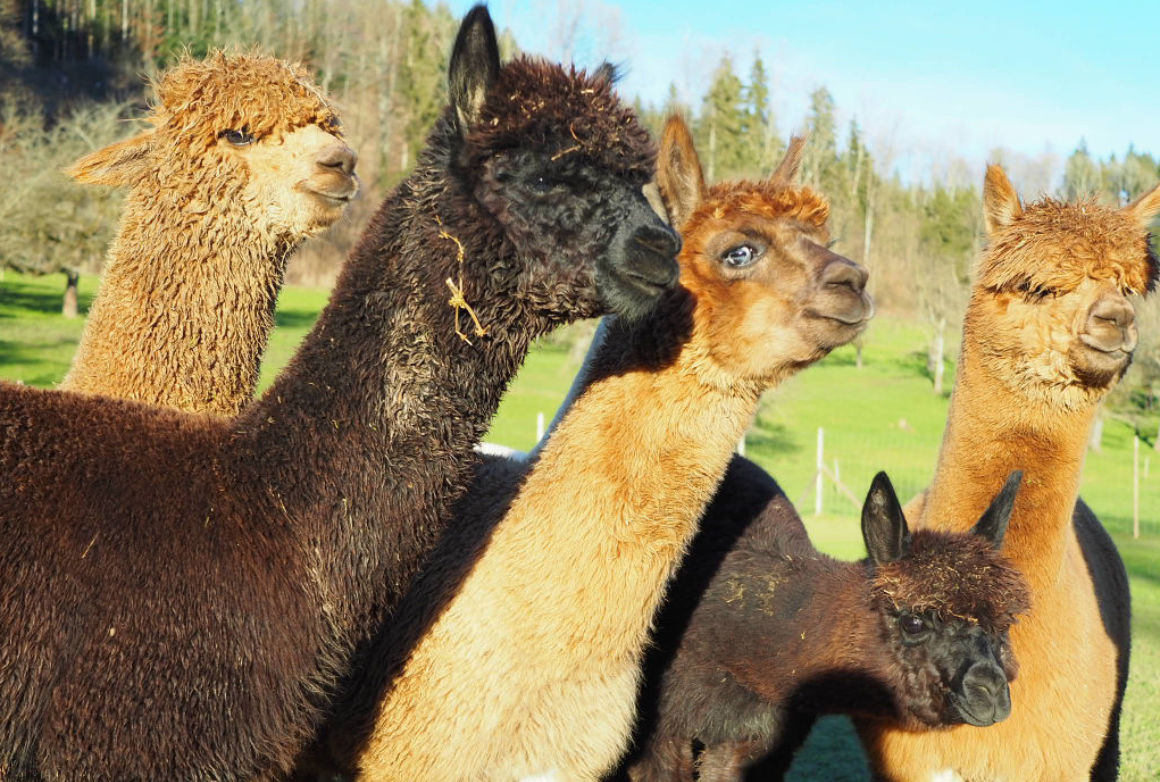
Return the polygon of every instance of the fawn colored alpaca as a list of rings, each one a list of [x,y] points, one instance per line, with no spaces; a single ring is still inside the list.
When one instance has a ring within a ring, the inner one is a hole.
[[[989,167],[984,188],[984,215],[990,246],[983,254],[964,325],[961,359],[938,464],[917,524],[959,531],[986,505],[990,488],[1016,467],[1024,472],[1024,484],[1014,508],[1004,551],[1029,581],[1032,611],[1011,630],[1011,646],[1022,667],[1012,686],[1013,713],[1005,722],[985,730],[963,725],[945,732],[917,733],[866,720],[858,725],[878,774],[888,780],[994,780],[1060,782],[1115,779],[1118,769],[1118,719],[1127,674],[1129,596],[1125,571],[1112,542],[1090,511],[1076,502],[1087,438],[1098,403],[1125,372],[1136,342],[1134,310],[1126,296],[1151,291],[1157,279],[1157,259],[1148,246],[1148,224],[1160,208],[1160,186],[1127,207],[1113,210],[1090,202],[1068,204],[1046,199],[1024,208],[1000,167]]]
[[[1014,475],[969,534],[920,530],[911,535],[888,478],[879,473],[862,510],[862,534],[870,557],[862,562],[839,562],[815,550],[798,515],[772,478],[752,462],[735,456],[668,593],[646,661],[636,751],[628,763],[627,775],[636,782],[670,780],[712,782],[781,779],[818,713],[846,712],[887,718],[918,730],[957,724],[990,725],[1010,713],[1007,679],[1015,673],[1006,635],[1015,615],[1027,610],[1027,588],[1020,575],[998,553],[1018,484]]]
[[[522,58],[500,67],[494,30],[485,8],[476,6],[464,19],[450,61],[450,106],[441,114],[413,174],[385,201],[343,270],[329,303],[291,364],[265,395],[233,419],[191,414],[120,400],[0,385],[0,699],[0,768],[13,779],[249,779],[285,773],[317,726],[355,652],[393,609],[470,479],[473,451],[534,337],[572,318],[614,310],[639,317],[675,279],[677,238],[648,207],[640,190],[654,169],[653,146],[629,109],[620,106],[605,73],[590,76]],[[486,333],[460,336],[474,316]]]
[[[673,117],[665,127],[657,176],[662,197],[682,235],[681,286],[641,322],[614,321],[589,368],[588,385],[523,478],[517,495],[485,485],[459,505],[460,520],[414,592],[425,616],[399,619],[427,629],[375,710],[375,724],[354,762],[362,780],[511,780],[536,775],[593,780],[615,764],[630,734],[640,662],[655,606],[763,391],[855,337],[870,313],[862,268],[826,249],[828,206],[818,195],[790,184],[801,156],[801,139],[795,139],[779,169],[766,181],[704,186],[699,162],[684,121]],[[432,608],[434,594],[448,594],[448,602]]]
[[[114,396],[190,411],[234,415],[251,399],[258,377],[259,362],[272,327],[274,306],[289,254],[307,238],[335,222],[357,191],[354,152],[342,141],[337,114],[302,68],[271,58],[217,53],[203,61],[184,60],[158,82],[150,130],[84,157],[70,171],[81,182],[130,186],[118,234],[111,245],[106,271],[70,371],[60,388],[86,393]]]

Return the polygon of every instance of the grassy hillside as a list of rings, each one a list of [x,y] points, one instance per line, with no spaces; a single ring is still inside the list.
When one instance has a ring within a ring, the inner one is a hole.
[[[825,462],[860,502],[874,472],[886,468],[904,498],[924,487],[931,477],[947,409],[947,397],[934,395],[925,373],[924,332],[914,324],[878,318],[866,336],[863,368],[855,367],[853,348],[844,348],[767,396],[747,442],[747,453],[775,475],[801,511],[817,546],[837,556],[854,559],[862,555],[855,503],[827,480],[823,494],[823,514],[813,515],[817,428],[825,427]],[[1131,574],[1134,605],[1133,663],[1123,726],[1124,764],[1122,779],[1129,782],[1160,779],[1160,454],[1146,449],[1150,476],[1141,483],[1142,539],[1130,538],[1132,487],[1130,430],[1111,420],[1106,426],[1103,452],[1088,454],[1082,493],[1114,534]],[[64,320],[58,315],[63,278],[38,279],[7,273],[0,282],[0,377],[48,387],[63,377],[84,323]],[[488,440],[526,449],[535,443],[537,412],[550,419],[576,372],[563,349],[542,346],[533,351],[496,416]],[[846,720],[823,720],[795,769],[794,780],[865,780],[868,774]],[[325,291],[288,288],[280,299],[277,328],[265,358],[263,385],[286,363],[326,300]],[[90,299],[95,281],[87,278],[81,282],[82,309]]]

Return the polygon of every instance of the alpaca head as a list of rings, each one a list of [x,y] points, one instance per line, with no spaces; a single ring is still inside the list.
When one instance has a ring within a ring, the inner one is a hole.
[[[865,290],[867,270],[829,249],[828,203],[813,191],[792,184],[800,162],[803,140],[793,139],[783,161],[768,179],[758,182],[727,182],[707,188],[689,130],[680,116],[668,119],[663,135],[656,183],[673,223],[682,233],[681,283],[697,301],[694,330],[704,331],[702,343],[711,347],[705,363],[726,377],[764,382],[817,360],[857,336],[874,311]]]
[[[1011,387],[1039,401],[1051,401],[1072,408],[1097,402],[1127,370],[1137,339],[1134,308],[1129,297],[1152,291],[1160,269],[1148,239],[1148,225],[1160,209],[1160,186],[1127,207],[1116,209],[1091,202],[1063,203],[1048,198],[1023,207],[1001,167],[989,166],[984,189],[984,211],[989,247],[981,258],[967,323],[989,369]]]
[[[515,276],[510,285],[532,308],[560,321],[612,311],[631,318],[645,314],[676,280],[675,256],[680,240],[650,208],[641,190],[653,173],[656,154],[648,135],[631,110],[621,105],[612,89],[613,73],[609,66],[588,74],[521,57],[501,67],[494,29],[485,6],[477,6],[464,17],[452,54],[449,71],[453,169],[464,190],[482,207],[514,249],[519,268],[493,268],[489,273]]]
[[[303,68],[273,58],[217,52],[203,61],[187,59],[172,69],[155,86],[157,101],[149,118],[153,128],[84,157],[69,170],[81,182],[143,188],[150,209],[158,199],[196,221],[205,216],[234,215],[234,221],[279,244],[292,246],[336,222],[357,191],[358,181],[354,173],[356,154],[343,140],[337,114]]]
[[[955,534],[923,529],[911,534],[889,479],[881,472],[875,477],[862,512],[863,537],[869,554],[872,605],[879,617],[896,698],[897,717],[916,727],[965,723],[982,727],[1004,719],[1012,709],[1008,684],[1017,671],[1007,635],[1017,615],[1028,611],[1029,591],[1023,577],[999,552],[1022,475],[1014,472],[971,532]]]

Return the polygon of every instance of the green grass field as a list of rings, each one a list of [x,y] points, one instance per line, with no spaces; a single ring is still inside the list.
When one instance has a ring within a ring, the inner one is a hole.
[[[864,367],[855,367],[853,348],[844,348],[768,395],[747,441],[747,454],[774,474],[800,510],[818,547],[836,556],[853,559],[862,555],[856,504],[828,480],[823,491],[823,513],[815,517],[813,481],[818,427],[824,427],[825,463],[860,501],[875,471],[886,468],[904,499],[921,489],[931,477],[947,409],[947,397],[934,395],[925,372],[925,334],[917,325],[879,317],[865,337]],[[1134,609],[1132,669],[1122,731],[1124,754],[1122,779],[1128,782],[1152,782],[1160,777],[1160,453],[1142,448],[1150,475],[1140,485],[1141,539],[1131,539],[1132,465],[1130,430],[1120,422],[1108,421],[1102,452],[1088,454],[1082,492],[1116,539],[1131,575]],[[63,377],[83,327],[83,320],[66,321],[58,314],[64,277],[37,279],[8,272],[0,280],[0,378],[21,380],[35,386],[51,386]],[[569,364],[564,349],[541,346],[533,351],[502,404],[487,439],[526,450],[535,443],[537,412],[550,420],[578,368]],[[791,778],[798,780],[864,780],[869,778],[847,721],[831,717],[816,729]],[[287,362],[326,300],[325,291],[289,288],[281,294],[275,331],[263,366],[263,386]],[[81,278],[82,312],[90,301],[96,280]]]

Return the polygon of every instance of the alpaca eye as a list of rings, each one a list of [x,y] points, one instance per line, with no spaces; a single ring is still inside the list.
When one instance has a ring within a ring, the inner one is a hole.
[[[537,195],[545,195],[563,187],[564,183],[549,175],[541,174],[535,176],[530,180],[529,185],[530,189]]]
[[[239,147],[247,146],[255,142],[255,137],[249,133],[245,127],[240,130],[225,130],[219,135],[232,145]]]
[[[759,256],[757,249],[752,246],[747,244],[743,244],[726,251],[722,256],[722,261],[727,265],[734,268],[744,268],[753,264]]]
[[[926,629],[926,625],[921,618],[911,614],[907,614],[900,617],[899,623],[903,632],[908,635],[917,635],[921,633]]]

